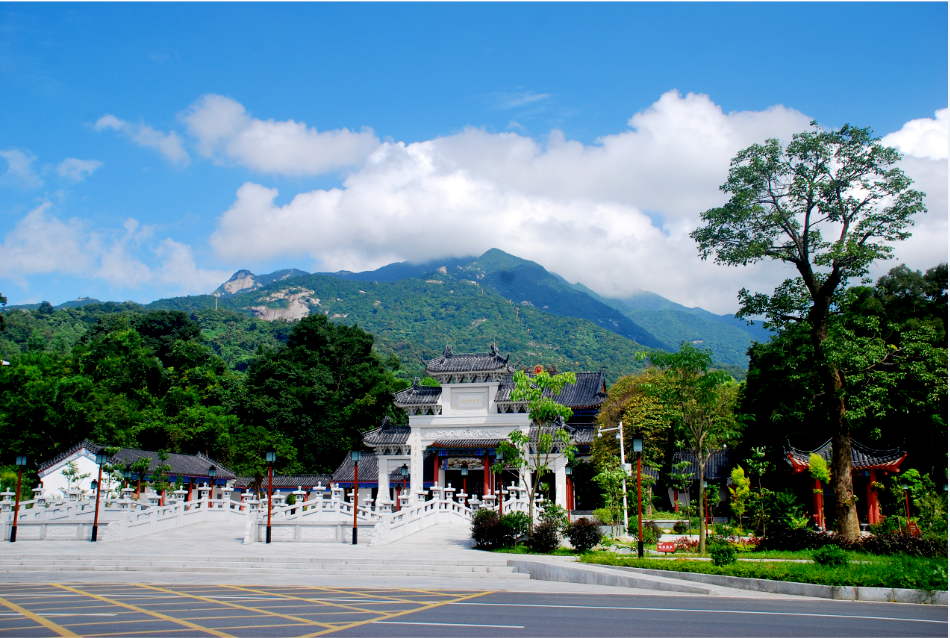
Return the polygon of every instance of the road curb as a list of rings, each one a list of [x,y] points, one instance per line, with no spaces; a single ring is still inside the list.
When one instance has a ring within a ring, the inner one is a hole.
[[[529,560],[508,560],[508,566],[514,568],[520,573],[528,573],[532,579],[538,580],[621,587],[709,595],[714,593],[706,588],[666,582],[652,578],[639,578],[635,576],[612,573],[608,570],[590,569],[595,566],[582,567]]]
[[[612,569],[647,575],[658,576],[733,588],[771,593],[841,600],[876,602],[892,602],[921,604],[948,605],[948,591],[925,591],[912,589],[846,586],[842,587],[762,579],[649,569],[620,566],[602,565]]]

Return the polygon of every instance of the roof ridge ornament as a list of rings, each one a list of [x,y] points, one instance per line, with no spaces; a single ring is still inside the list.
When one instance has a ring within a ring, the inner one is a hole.
[[[443,356],[447,358],[452,356],[453,354],[452,350],[452,346],[449,344],[447,344],[444,349]]]

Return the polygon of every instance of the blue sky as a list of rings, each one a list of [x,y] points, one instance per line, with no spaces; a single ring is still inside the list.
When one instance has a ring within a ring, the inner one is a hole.
[[[765,289],[785,275],[773,267],[727,271],[699,262],[686,235],[701,211],[717,204],[729,159],[739,148],[771,136],[785,139],[815,119],[826,127],[869,125],[908,155],[906,169],[928,193],[929,215],[899,256],[918,269],[946,259],[947,4],[943,3],[661,4],[69,4],[0,4],[0,247],[0,289],[12,302],[63,301],[80,296],[137,301],[209,291],[239,267],[264,272],[293,266],[307,271],[373,268],[388,262],[477,253],[496,245],[611,295],[645,288],[690,305],[731,312],[736,290],[751,281]]]

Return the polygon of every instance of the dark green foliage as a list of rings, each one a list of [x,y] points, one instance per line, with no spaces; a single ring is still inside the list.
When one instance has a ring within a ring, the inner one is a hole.
[[[933,538],[917,537],[907,534],[884,533],[886,534],[876,534],[863,538],[860,546],[869,553],[879,555],[894,555],[901,554],[929,558],[947,556],[947,548],[946,541]]]
[[[550,522],[554,524],[557,529],[558,533],[563,533],[566,529],[569,523],[566,509],[551,501],[546,501],[542,507],[540,513],[539,518],[541,522]]]
[[[580,557],[581,562],[681,572],[688,572],[817,584],[831,586],[856,586],[918,589],[928,591],[947,591],[946,560],[916,558],[901,556],[890,560],[862,564],[854,563],[840,567],[822,567],[813,563],[744,561],[722,566],[717,566],[708,561],[683,560],[643,559],[623,556],[610,552],[597,552]]]
[[[847,565],[850,561],[848,552],[838,547],[832,545],[828,545],[813,552],[812,556],[815,563],[822,566],[831,567],[838,567]]]
[[[737,552],[735,546],[725,538],[715,537],[710,542],[708,548],[708,552],[714,565],[721,566],[732,564],[737,562]]]
[[[832,546],[849,551],[862,551],[876,555],[890,555],[903,554],[911,556],[930,558],[948,555],[945,542],[935,539],[916,537],[906,534],[875,534],[853,541],[834,534],[819,532],[807,529],[776,528],[768,530],[758,545],[755,551],[788,551],[817,550],[825,547]]]
[[[560,539],[559,526],[556,521],[548,520],[540,523],[536,525],[528,542],[530,549],[535,552],[542,553],[553,553],[560,545]]]
[[[405,413],[392,406],[393,390],[401,384],[392,375],[399,365],[396,357],[385,360],[373,350],[374,337],[358,327],[332,323],[324,315],[310,315],[294,325],[285,348],[262,353],[248,370],[244,394],[238,405],[237,414],[242,421],[262,425],[289,438],[298,450],[298,459],[306,472],[332,472],[346,452],[361,444],[361,432],[377,426],[385,415],[395,422],[406,421]]]
[[[673,532],[677,534],[685,534],[689,530],[689,526],[686,522],[680,521],[674,522]]]
[[[507,526],[502,525],[498,514],[495,510],[481,509],[476,512],[472,522],[472,535],[474,548],[478,549],[491,550],[511,546],[514,542]]]
[[[572,546],[579,552],[585,552],[590,550],[601,542],[602,538],[602,534],[597,524],[589,519],[583,518],[579,518],[571,523],[568,528],[566,534]]]

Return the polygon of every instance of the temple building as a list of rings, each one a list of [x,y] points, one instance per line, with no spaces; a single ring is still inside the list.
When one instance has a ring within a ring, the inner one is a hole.
[[[536,435],[536,429],[529,420],[527,403],[512,400],[514,367],[493,344],[487,353],[457,354],[448,345],[441,356],[426,362],[426,374],[438,380],[440,387],[422,385],[417,377],[410,387],[396,394],[394,404],[408,412],[410,424],[401,426],[385,421],[379,427],[364,434],[363,443],[375,453],[364,454],[359,464],[360,499],[365,501],[376,487],[375,502],[394,502],[403,488],[416,492],[435,485],[446,487],[450,484],[457,490],[478,497],[496,492],[498,477],[491,472],[499,445],[514,429]],[[604,369],[593,373],[576,373],[576,383],[567,385],[554,399],[575,413],[565,424],[580,457],[588,456],[594,433],[594,421],[607,395]],[[555,501],[566,508],[570,505],[566,456],[554,454],[551,463]],[[354,462],[345,459],[333,476],[333,482],[352,486]],[[508,471],[501,478],[506,486],[513,481],[526,482],[527,478]]]
[[[883,477],[897,472],[908,454],[899,448],[884,450],[874,450],[852,439],[852,477],[854,493],[862,496],[867,508],[863,513],[859,507],[859,519],[866,524],[876,524],[882,520],[877,492],[873,486],[875,482],[882,483]],[[835,518],[835,511],[833,498],[828,499],[828,505],[825,505],[824,494],[834,495],[830,485],[822,486],[817,479],[810,479],[813,494],[812,505],[812,518],[818,527],[825,529],[827,520]],[[790,444],[786,446],[786,458],[795,475],[808,472],[811,454],[818,454],[830,467],[832,450],[832,443],[830,439],[814,450],[807,451],[794,448]]]

